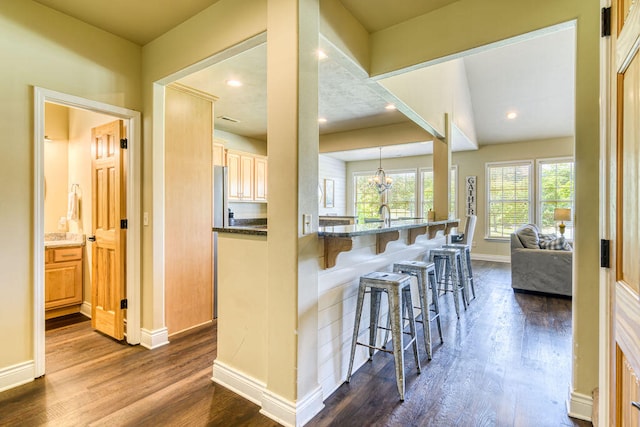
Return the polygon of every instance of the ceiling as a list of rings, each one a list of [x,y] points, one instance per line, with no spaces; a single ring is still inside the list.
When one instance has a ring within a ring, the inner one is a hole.
[[[492,48],[488,47],[464,58],[477,138],[480,145],[568,136],[573,135],[574,123],[575,28],[566,26],[558,30],[546,31]],[[266,139],[266,45],[261,45],[180,80],[179,82],[217,96],[215,128],[260,139]],[[219,0],[33,0],[136,43],[143,45],[211,5]],[[320,135],[324,134],[409,121],[401,112],[385,110],[384,88],[361,73],[354,73],[341,57],[331,52],[327,59],[319,61],[319,115],[328,121],[319,125]],[[342,4],[371,32],[386,28],[453,3],[458,0],[395,0],[341,0]],[[383,151],[383,158],[401,155],[425,154],[425,144],[416,143]],[[378,149],[359,153],[347,152],[333,154],[343,160],[379,157]],[[244,86],[236,88],[227,86],[225,82],[232,78],[241,80]],[[505,118],[508,111],[517,111],[518,117],[512,120]],[[220,116],[238,120],[234,123]]]
[[[46,6],[140,45],[144,45],[220,0],[32,0]]]

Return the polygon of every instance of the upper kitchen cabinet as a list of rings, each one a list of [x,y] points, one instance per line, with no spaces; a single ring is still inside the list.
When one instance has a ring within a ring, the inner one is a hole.
[[[227,150],[226,155],[226,160],[228,168],[229,200],[234,201],[267,202],[267,157],[234,150]]]
[[[224,144],[217,142],[214,141],[212,150],[213,164],[215,166],[224,166],[225,164],[225,148]]]
[[[255,178],[254,199],[257,201],[267,201],[267,168],[268,166],[267,157],[259,156],[255,156],[254,162],[255,170]]]

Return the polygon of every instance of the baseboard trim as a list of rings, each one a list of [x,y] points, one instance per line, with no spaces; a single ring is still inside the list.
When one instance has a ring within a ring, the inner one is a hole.
[[[35,366],[34,361],[28,361],[0,369],[0,392],[25,384],[34,380],[35,374]]]
[[[322,390],[320,385],[296,403],[282,397],[266,389],[266,384],[233,369],[216,359],[213,366],[212,381],[228,389],[261,407],[260,413],[273,420],[287,427],[297,427],[302,426],[312,419],[324,407]]]
[[[483,254],[471,252],[471,256],[472,260],[484,261],[488,261],[504,263],[510,263],[511,261],[510,255],[501,255],[487,254]]]
[[[322,401],[322,389],[318,386],[316,389],[309,393],[303,398],[297,404],[268,391],[264,391],[262,406],[260,413],[285,426],[296,427],[304,426],[308,422],[325,407]]]
[[[141,330],[140,341],[140,345],[148,349],[152,350],[163,346],[169,344],[168,335],[168,331],[166,327],[151,331],[143,328]]]
[[[284,426],[288,427],[292,427],[296,426],[296,405],[292,402],[266,390],[262,397],[262,408],[259,412],[262,414]]]
[[[592,421],[593,399],[592,397],[584,394],[571,391],[569,397],[567,401],[567,407],[568,415],[571,417],[590,422]]]
[[[87,317],[90,318],[92,317],[92,307],[91,303],[89,303],[85,301],[85,302],[82,303],[80,310],[81,314],[82,314]]]
[[[226,388],[256,404],[262,406],[262,397],[267,388],[265,384],[253,378],[238,372],[216,359],[213,365],[212,381]]]

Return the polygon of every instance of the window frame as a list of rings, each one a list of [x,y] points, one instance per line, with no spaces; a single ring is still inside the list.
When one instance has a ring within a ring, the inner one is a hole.
[[[575,211],[575,159],[569,155],[564,157],[542,158],[536,160],[536,189],[535,193],[536,199],[536,224],[542,231],[542,216],[543,212],[542,207],[543,202],[541,197],[542,195],[542,165],[546,164],[563,163],[573,163],[573,174],[572,178],[573,182],[573,199],[569,201],[571,203],[570,207],[573,214]],[[567,221],[565,223],[571,237],[569,240],[572,240],[573,236],[573,221]],[[555,200],[556,202],[561,200]]]
[[[485,234],[484,239],[488,241],[507,241],[511,238],[508,236],[490,236],[490,218],[491,192],[490,171],[492,167],[523,166],[528,166],[528,175],[529,179],[528,186],[528,197],[527,201],[529,206],[528,213],[528,222],[532,223],[535,216],[535,211],[536,209],[534,197],[535,192],[534,185],[535,187],[534,167],[535,163],[533,159],[527,159],[523,160],[515,160],[492,162],[485,162]]]

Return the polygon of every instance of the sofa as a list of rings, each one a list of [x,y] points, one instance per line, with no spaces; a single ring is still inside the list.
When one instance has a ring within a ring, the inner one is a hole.
[[[572,296],[572,249],[569,243],[562,236],[548,235],[542,234],[534,224],[527,224],[518,228],[511,236],[511,268],[512,288],[517,291],[530,291],[555,295]]]

